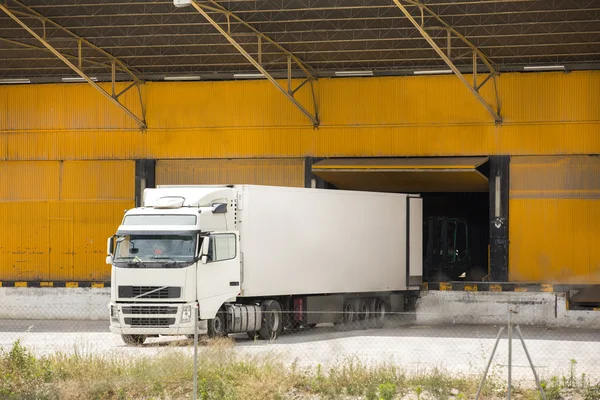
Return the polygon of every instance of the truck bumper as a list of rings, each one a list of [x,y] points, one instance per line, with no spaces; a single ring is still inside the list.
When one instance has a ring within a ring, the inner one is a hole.
[[[193,318],[195,303],[176,304],[164,303],[146,303],[142,304],[136,303],[116,303],[109,303],[110,324],[109,328],[112,333],[121,334],[144,335],[194,335],[194,322]],[[198,321],[198,333],[202,334],[207,332],[206,321]]]

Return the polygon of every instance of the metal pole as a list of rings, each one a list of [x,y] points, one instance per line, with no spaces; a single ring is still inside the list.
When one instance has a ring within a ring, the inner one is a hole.
[[[475,400],[478,400],[482,389],[484,384],[490,367],[494,356],[498,346],[500,339],[501,336],[504,330],[504,327],[501,327],[496,338],[495,344],[491,355],[489,359],[485,370],[484,375],[478,389]]]
[[[525,344],[525,342],[521,332],[520,327],[516,324],[515,328],[523,346],[523,348],[527,357],[535,378],[536,384],[542,396],[543,400],[546,400],[545,392],[543,390],[539,381],[539,379],[533,363],[529,353]]]
[[[194,371],[193,384],[194,388],[193,389],[193,400],[197,400],[198,386],[198,368],[197,361],[198,339],[198,302],[194,306],[194,337]]]
[[[509,310],[508,323],[508,384],[507,399],[510,400],[511,398],[512,373],[512,310]]]

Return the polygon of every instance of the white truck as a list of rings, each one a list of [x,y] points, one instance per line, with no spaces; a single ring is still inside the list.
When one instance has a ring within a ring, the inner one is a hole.
[[[121,335],[127,345],[140,345],[147,337],[163,335],[193,335],[196,327],[211,336],[247,332],[250,337],[273,339],[285,328],[309,327],[321,323],[332,323],[343,329],[352,326],[381,328],[387,312],[403,310],[405,302],[418,296],[422,277],[422,199],[416,195],[245,185],[223,186],[162,186],[144,190],[143,206],[127,210],[115,236],[108,239],[107,263],[112,265],[111,279],[110,330]],[[198,324],[193,320],[194,308],[198,309]]]

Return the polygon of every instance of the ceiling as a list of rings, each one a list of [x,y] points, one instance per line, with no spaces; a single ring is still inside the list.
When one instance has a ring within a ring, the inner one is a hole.
[[[217,2],[297,56],[319,76],[332,76],[335,71],[368,70],[378,74],[403,74],[424,69],[448,68],[392,0],[230,0]],[[235,73],[257,71],[202,15],[192,7],[175,7],[172,1],[66,0],[20,0],[22,4],[58,24],[117,58],[142,80],[162,79],[166,76],[196,75],[204,79],[232,79]],[[568,69],[596,69],[600,64],[600,2],[596,0],[429,0],[424,3],[445,21],[475,44],[503,71],[522,70],[524,66],[566,65]],[[0,10],[0,78],[25,78],[53,80],[76,74],[7,15]],[[78,41],[66,32],[46,22],[45,36],[51,45],[77,63]],[[83,44],[82,49],[84,71],[91,76],[110,77],[110,63],[106,55]],[[261,46],[262,63],[268,72],[286,71],[288,58],[274,46],[264,42]],[[230,19],[231,34],[246,50],[256,57],[259,48],[257,36],[248,27]],[[31,13],[14,0],[6,0],[7,7],[39,35],[44,35],[44,27],[39,17],[30,17]],[[471,69],[473,52],[455,36],[451,42],[453,62],[463,69]],[[429,30],[430,34],[441,47],[447,44],[446,30]],[[210,11],[212,18],[226,27],[226,16]],[[439,22],[425,15],[425,27],[441,26]],[[406,4],[411,15],[420,18],[419,8]]]

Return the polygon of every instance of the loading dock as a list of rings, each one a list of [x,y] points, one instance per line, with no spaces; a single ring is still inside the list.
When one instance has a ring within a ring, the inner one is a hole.
[[[419,193],[423,198],[424,241],[423,246],[424,282],[437,282],[466,280],[479,281],[489,276],[488,250],[489,238],[488,224],[489,194],[489,157],[410,157],[408,158],[350,158],[321,160],[312,165],[312,173],[337,189],[385,192]]]

